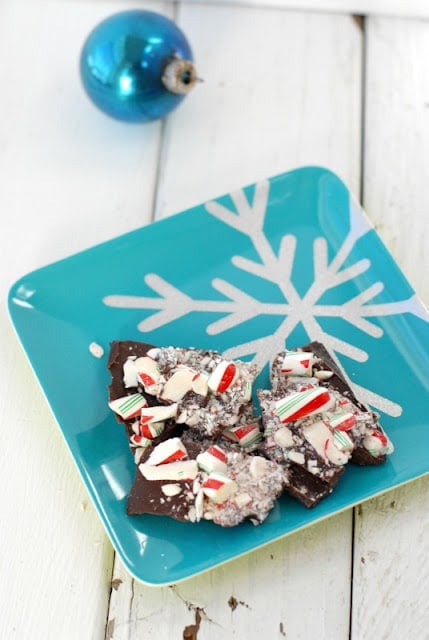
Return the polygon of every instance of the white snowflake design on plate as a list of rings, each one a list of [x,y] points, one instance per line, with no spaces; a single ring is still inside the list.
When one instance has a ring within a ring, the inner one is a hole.
[[[284,317],[274,332],[237,345],[223,352],[227,358],[238,358],[254,354],[252,361],[263,367],[274,354],[284,349],[288,337],[300,322],[311,341],[317,340],[323,343],[333,356],[356,394],[366,403],[393,417],[401,415],[402,409],[399,404],[351,381],[343,370],[336,354],[342,354],[358,362],[365,362],[369,356],[368,352],[323,330],[317,319],[322,317],[341,318],[373,339],[382,338],[383,330],[370,319],[409,313],[427,322],[427,312],[418,297],[414,295],[405,300],[383,303],[370,303],[385,287],[380,281],[374,283],[354,297],[341,304],[323,304],[319,302],[325,292],[353,279],[371,269],[371,261],[367,258],[360,259],[349,266],[344,266],[359,239],[373,229],[357,203],[350,197],[350,228],[335,256],[329,261],[327,240],[323,237],[316,238],[313,245],[314,280],[303,296],[299,294],[291,278],[297,243],[297,237],[289,233],[282,237],[279,250],[276,255],[264,231],[264,223],[267,210],[270,184],[268,180],[256,184],[252,203],[248,200],[243,189],[229,195],[236,210],[231,210],[214,200],[205,204],[206,211],[223,223],[246,235],[252,243],[261,262],[256,262],[239,255],[231,256],[232,264],[239,269],[278,286],[285,302],[268,303],[260,301],[222,278],[213,278],[211,286],[224,296],[226,300],[194,299],[154,272],[144,276],[145,283],[160,297],[135,296],[112,294],[102,300],[109,307],[152,310],[156,312],[138,323],[139,332],[151,332],[191,312],[206,312],[224,313],[223,317],[207,325],[207,335],[217,335],[260,315],[273,315]]]

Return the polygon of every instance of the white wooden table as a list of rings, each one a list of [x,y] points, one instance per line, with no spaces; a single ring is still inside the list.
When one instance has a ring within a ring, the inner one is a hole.
[[[147,587],[132,581],[116,558],[8,320],[6,306],[7,291],[14,280],[30,270],[255,180],[307,164],[319,164],[334,170],[359,197],[391,252],[423,300],[429,304],[429,2],[311,1],[138,2],[98,0],[0,1],[0,287],[0,438],[0,639],[42,639],[250,639],[400,640],[429,638],[429,480],[427,476],[205,574],[168,588]],[[204,81],[166,122],[129,127],[105,117],[89,103],[81,88],[77,71],[79,49],[90,28],[110,13],[135,6],[151,8],[175,18],[190,39]]]

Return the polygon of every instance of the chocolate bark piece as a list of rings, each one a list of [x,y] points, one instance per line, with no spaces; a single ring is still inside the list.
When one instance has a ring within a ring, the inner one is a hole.
[[[301,348],[305,352],[312,352],[314,356],[313,371],[319,380],[319,384],[334,392],[338,399],[345,398],[349,403],[343,402],[341,411],[354,413],[356,420],[356,425],[347,432],[356,446],[352,453],[351,462],[363,466],[382,464],[386,462],[387,455],[393,451],[393,447],[379,422],[379,416],[368,408],[357,398],[340,369],[324,345],[319,342],[315,341]],[[332,376],[324,379],[324,372],[331,372]]]
[[[195,496],[192,489],[193,481],[177,481],[173,482],[165,480],[157,480],[147,481],[137,467],[134,481],[127,500],[127,515],[133,515],[148,514],[168,516],[181,521],[189,520],[189,514],[195,503]]]
[[[188,433],[180,440],[175,438],[156,447],[149,448],[144,454],[143,463],[138,466],[134,483],[128,498],[127,511],[129,515],[144,514],[165,515],[181,521],[195,522],[202,519],[211,520],[219,526],[232,527],[248,519],[254,524],[259,524],[265,520],[287,482],[287,472],[279,465],[260,456],[252,456],[241,451],[227,450],[207,440],[203,442],[195,439]],[[169,459],[186,450],[186,456],[175,462]],[[166,458],[166,462],[162,461],[163,451],[173,455]],[[156,465],[150,463],[155,459]],[[162,448],[162,453],[156,454]]]
[[[252,385],[259,370],[255,365],[240,361],[228,361],[217,351],[192,348],[162,347],[157,350],[154,357],[158,365],[161,376],[156,389],[156,396],[159,401],[170,402],[177,402],[178,406],[176,420],[177,424],[185,424],[203,436],[215,437],[227,427],[238,423],[241,415],[247,408],[250,401]]]
[[[287,492],[303,504],[308,508],[314,507],[324,498],[333,492],[336,482],[331,484],[324,482],[317,477],[307,471],[300,465],[291,462],[287,467],[288,471],[288,482],[286,486]]]

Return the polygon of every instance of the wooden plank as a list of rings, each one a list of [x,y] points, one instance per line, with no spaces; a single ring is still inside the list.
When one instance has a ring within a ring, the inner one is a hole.
[[[359,192],[360,146],[360,90],[362,33],[350,17],[288,14],[284,12],[187,5],[180,10],[179,20],[197,52],[198,67],[205,80],[166,123],[156,214],[161,217],[251,181],[306,163],[320,163],[337,171],[355,190]],[[139,637],[158,638],[184,637],[185,628],[199,623],[202,638],[258,637],[302,639],[315,636],[348,639],[351,560],[351,510],[310,529],[171,588],[150,588],[134,582],[116,562],[107,636],[116,640]],[[261,33],[271,36],[261,41]]]
[[[364,191],[365,206],[386,243],[411,282],[425,301],[429,302],[429,288],[426,277],[428,262],[426,249],[428,236],[425,214],[429,204],[427,185],[429,150],[428,104],[429,86],[425,64],[429,54],[429,24],[417,21],[371,19],[368,23],[367,70]],[[426,637],[429,612],[427,597],[429,582],[429,477],[425,477],[365,504],[357,511],[356,522],[352,635],[353,640],[363,640],[369,637],[384,638],[391,640]]]
[[[405,638],[427,638],[429,611],[427,599],[429,584],[429,555],[428,551],[429,519],[429,477],[427,476],[364,504],[357,510],[355,544],[352,640],[366,640],[373,637],[391,640],[401,640]]]
[[[361,15],[399,16],[404,17],[429,17],[429,4],[428,0],[407,0],[406,3],[401,0],[222,0],[223,4],[238,5],[250,7],[255,6],[257,7],[280,8],[299,11],[312,11],[348,13],[352,14]],[[193,3],[216,3],[218,0],[183,0],[184,2]]]
[[[385,242],[407,277],[425,303],[429,304],[429,282],[427,276],[429,265],[429,257],[427,249],[427,220],[423,212],[429,210],[429,193],[427,187],[429,159],[429,79],[425,66],[429,53],[429,23],[422,21],[391,20],[371,19],[368,24],[367,94],[365,137],[365,206]]]
[[[0,636],[4,638],[78,638],[82,640],[104,639],[107,603],[114,555],[45,401],[24,358],[8,320],[4,302],[9,287],[21,274],[140,225],[151,217],[160,139],[160,124],[134,128],[110,120],[92,106],[81,89],[78,74],[78,57],[84,38],[97,22],[117,9],[117,2],[68,3],[39,1],[31,3],[0,3],[0,73],[2,80],[0,147],[0,200],[2,248],[0,259],[0,291],[3,302],[0,311],[0,418],[2,435],[0,477],[2,485],[0,566],[2,570]],[[159,10],[159,3],[147,5]],[[136,5],[124,2],[122,8]]]
[[[186,632],[195,624],[204,640],[228,640],[232,637],[255,639],[263,637],[271,638],[301,640],[312,637],[316,627],[340,640],[348,638],[349,593],[350,581],[350,511],[340,516],[330,519],[211,571],[167,588],[146,587],[131,580],[118,561],[115,563],[114,588],[111,595],[107,638],[114,640],[131,640],[135,638],[166,640],[172,637],[187,638]]]

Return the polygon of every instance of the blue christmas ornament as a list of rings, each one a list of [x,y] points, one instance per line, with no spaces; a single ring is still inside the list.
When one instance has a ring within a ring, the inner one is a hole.
[[[144,122],[162,118],[178,105],[194,85],[197,79],[191,49],[185,36],[173,22],[164,16],[150,11],[140,10],[131,10],[115,14],[102,21],[89,35],[83,47],[80,60],[80,72],[83,85],[89,97],[105,113],[117,119],[130,122]]]

